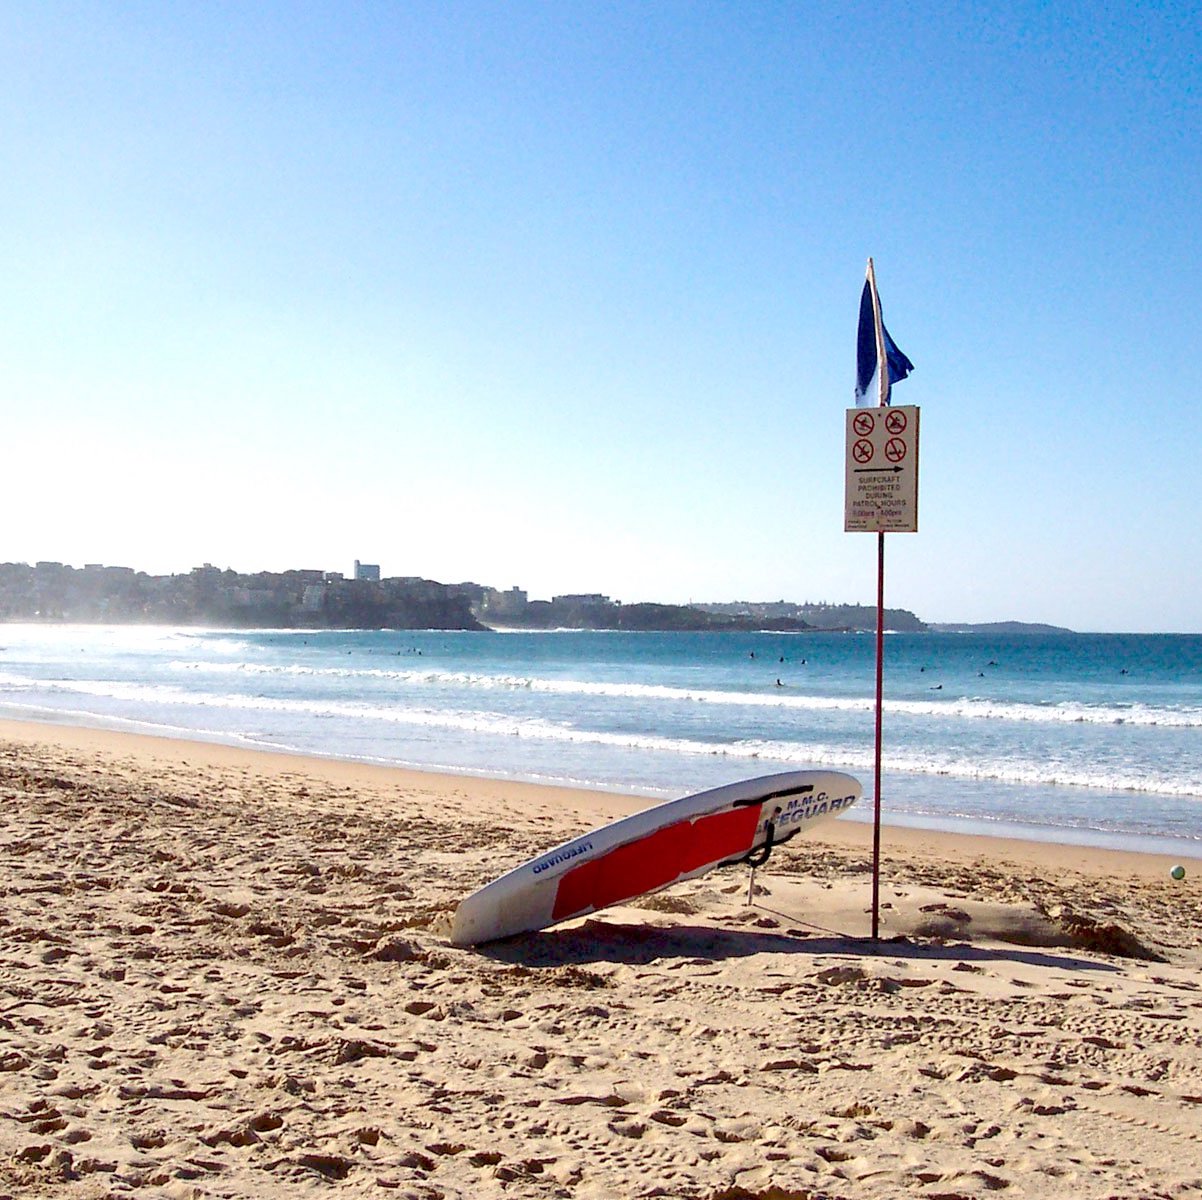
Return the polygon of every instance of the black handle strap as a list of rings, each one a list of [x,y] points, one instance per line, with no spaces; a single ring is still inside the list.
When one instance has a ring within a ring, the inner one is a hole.
[[[757,868],[765,864],[768,860],[775,843],[775,818],[781,814],[782,809],[778,806],[774,811],[773,817],[766,822],[766,837],[762,846],[746,855],[743,861],[753,868]]]

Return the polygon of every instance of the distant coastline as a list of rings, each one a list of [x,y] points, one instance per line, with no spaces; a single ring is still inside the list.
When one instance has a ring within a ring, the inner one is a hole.
[[[353,577],[315,568],[245,574],[207,564],[180,575],[153,576],[127,567],[89,564],[79,568],[56,562],[0,563],[0,622],[214,625],[242,628],[470,630],[580,630],[764,632],[862,632],[876,630],[876,606],[805,601],[737,601],[676,605],[648,602],[624,603],[600,594],[570,594],[534,601],[519,587],[502,590],[471,582],[447,584],[418,577],[380,577],[378,566],[356,563]],[[1057,626],[1016,622],[929,625],[908,609],[886,608],[885,627],[890,632],[1070,633]]]
[[[1014,621],[980,623],[933,623],[928,626],[931,632],[946,633],[1027,634],[1037,635],[1074,634],[1074,630],[1049,624]]]

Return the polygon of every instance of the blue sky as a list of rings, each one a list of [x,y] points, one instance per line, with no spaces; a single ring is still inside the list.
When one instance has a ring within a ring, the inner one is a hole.
[[[1197,4],[353,3],[48,3],[0,8],[0,367],[5,425],[0,560],[116,563],[165,574],[208,562],[245,571],[380,562],[385,573],[524,587],[534,596],[597,590],[628,602],[783,598],[874,602],[875,537],[843,532],[844,410],[852,403],[855,325],[865,260],[873,255],[889,330],[917,367],[893,399],[922,407],[920,533],[888,537],[887,601],[931,620],[1027,619],[1096,630],[1202,630],[1198,412],[1188,382],[1202,356],[1197,309],[1202,201],[1202,10]]]

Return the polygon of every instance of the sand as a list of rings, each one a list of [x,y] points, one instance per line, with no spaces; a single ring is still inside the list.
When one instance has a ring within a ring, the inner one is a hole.
[[[796,1200],[803,1197],[1172,1197],[1202,1194],[1202,861],[1188,861],[1185,882],[1170,881],[1168,859],[885,829],[882,941],[869,941],[869,827],[839,821],[774,853],[749,908],[747,869],[732,868],[554,930],[471,951],[447,946],[448,916],[459,898],[528,855],[647,802],[61,727],[0,724],[0,1196],[111,1197],[692,1197],[707,1200]]]

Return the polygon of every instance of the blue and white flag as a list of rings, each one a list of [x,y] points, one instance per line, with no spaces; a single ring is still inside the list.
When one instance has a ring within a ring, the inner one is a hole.
[[[873,263],[869,258],[866,279],[861,297],[857,341],[857,368],[855,394],[856,406],[889,405],[891,385],[906,378],[914,368],[910,360],[895,344],[883,324],[879,294],[876,287]],[[881,372],[880,365],[882,357],[887,364],[887,371]]]

